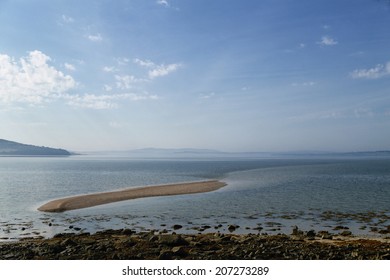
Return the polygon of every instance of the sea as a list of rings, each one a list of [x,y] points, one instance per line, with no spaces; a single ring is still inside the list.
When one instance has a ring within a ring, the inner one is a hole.
[[[362,236],[373,236],[386,235],[386,229],[390,229],[390,158],[363,157],[359,158],[265,158],[261,159],[229,158],[136,159],[127,157],[78,155],[67,157],[0,157],[0,243],[27,238],[48,238],[60,233],[92,233],[112,229],[129,229],[139,232],[154,230],[161,232],[194,233],[206,232],[269,234],[290,234],[294,228],[309,231],[351,234]],[[59,213],[39,212],[37,208],[50,200],[77,195],[143,186],[210,180],[217,179],[227,183],[226,187],[207,193],[136,199]]]

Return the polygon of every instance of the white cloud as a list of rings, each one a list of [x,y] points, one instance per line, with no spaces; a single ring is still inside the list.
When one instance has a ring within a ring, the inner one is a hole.
[[[357,69],[353,71],[350,75],[353,79],[376,79],[384,77],[390,75],[390,61],[389,63],[388,61],[386,65],[380,64],[377,65],[373,68],[367,69]]]
[[[101,69],[105,72],[111,73],[109,72],[116,72],[117,70],[115,67],[111,66],[106,66]]]
[[[113,90],[112,86],[108,85],[104,85],[104,87],[105,91],[109,92]]]
[[[64,66],[67,70],[74,71],[76,70],[75,66],[71,64],[67,63],[65,63]]]
[[[109,94],[97,95],[93,94],[77,95],[68,95],[64,96],[64,99],[68,100],[68,104],[71,106],[83,108],[94,109],[111,109],[119,107],[118,102],[125,100],[135,101],[146,100],[148,99],[155,100],[159,97],[155,95],[151,95],[147,93],[140,94],[132,93],[124,93],[122,94]]]
[[[137,64],[145,68],[151,69],[148,72],[148,77],[151,79],[155,79],[153,78],[165,76],[175,71],[181,67],[182,65],[177,63],[165,65],[165,64],[158,65],[153,62],[149,60],[142,60],[137,58],[133,61]]]
[[[153,79],[157,77],[165,76],[175,71],[182,66],[179,64],[170,64],[168,65],[160,65],[153,69],[148,72],[149,78]]]
[[[157,4],[162,5],[168,7],[169,7],[169,4],[167,0],[157,0],[157,2],[156,0]]]
[[[116,58],[115,61],[116,61],[118,65],[127,65],[130,60],[128,58],[124,57],[119,57],[121,58]]]
[[[90,34],[86,36],[90,41],[95,42],[101,42],[103,40],[103,36],[102,38],[101,33],[100,35],[99,33],[94,35]]]
[[[369,108],[357,108],[359,109],[355,109],[354,112],[356,118],[360,118],[373,117],[374,115],[373,111]]]
[[[209,99],[214,97],[215,96],[215,92],[212,92],[208,94],[201,94],[200,98],[203,99]]]
[[[336,45],[339,43],[336,40],[329,36],[323,36],[321,39],[321,41],[317,43],[323,46],[331,46]]]
[[[295,83],[297,82],[290,84],[295,87],[301,86],[304,87],[314,86],[316,83],[312,81],[307,81],[309,82]]]
[[[66,23],[73,23],[74,21],[75,20],[71,17],[66,15],[62,15],[62,21]]]
[[[0,101],[7,102],[23,102],[27,103],[38,104],[48,100],[66,92],[71,89],[75,88],[77,84],[71,76],[65,74],[49,65],[51,58],[40,51],[36,50],[28,53],[27,56],[16,60],[5,54],[0,54]]]
[[[128,89],[132,88],[134,84],[144,81],[146,80],[140,79],[139,79],[132,75],[115,75],[116,84],[117,88],[122,89]]]
[[[135,61],[134,62],[139,65],[143,67],[152,68],[156,67],[156,64],[149,60],[143,60],[137,58],[133,60]]]

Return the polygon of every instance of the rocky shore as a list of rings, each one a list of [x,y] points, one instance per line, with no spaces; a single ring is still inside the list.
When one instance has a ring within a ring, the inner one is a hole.
[[[310,231],[304,232],[295,227],[291,235],[237,234],[212,233],[192,234],[160,233],[155,231],[141,232],[137,233],[129,229],[115,230],[108,230],[91,234],[87,233],[77,234],[71,233],[59,234],[49,239],[27,239],[14,242],[8,242],[0,243],[0,260],[55,260],[59,259],[80,260],[152,260],[156,259],[165,260],[177,259],[196,260],[238,259],[243,260],[329,260],[390,260],[390,239],[385,238],[377,239],[364,239],[353,237],[347,232],[335,236],[325,231],[319,232]]]

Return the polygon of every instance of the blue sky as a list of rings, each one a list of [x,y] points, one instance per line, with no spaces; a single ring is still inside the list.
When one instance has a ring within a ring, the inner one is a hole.
[[[220,0],[134,0],[98,1],[0,0],[0,138],[33,144],[65,148],[76,151],[101,150],[122,150],[148,147],[167,148],[206,148],[227,151],[353,151],[390,149],[390,2],[385,0],[298,0],[248,0],[242,1]]]

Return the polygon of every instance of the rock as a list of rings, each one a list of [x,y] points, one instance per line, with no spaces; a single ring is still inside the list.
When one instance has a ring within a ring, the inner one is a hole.
[[[327,231],[321,231],[316,235],[318,236],[322,239],[332,240],[333,238],[333,236]]]
[[[307,238],[310,240],[314,240],[316,236],[316,234],[314,230],[309,230],[306,234]]]
[[[172,251],[168,250],[163,250],[158,257],[159,260],[172,260],[173,256],[173,255]]]
[[[67,238],[60,243],[62,247],[63,246],[71,246],[76,244],[71,238]]]
[[[293,229],[291,236],[292,235],[303,235],[303,231],[299,230],[298,226],[294,226]]]
[[[347,230],[350,228],[343,226],[337,226],[332,229],[334,230]]]
[[[121,232],[121,234],[126,235],[131,235],[135,233],[136,233],[136,232],[130,229],[123,229]]]
[[[178,224],[175,224],[172,228],[175,230],[181,229],[183,226]]]
[[[352,232],[350,231],[344,231],[339,234],[342,236],[351,236],[352,234]]]
[[[160,239],[159,238],[157,235],[156,235],[154,235],[149,238],[149,242],[154,242]]]
[[[228,228],[229,232],[233,232],[238,228],[240,227],[237,225],[229,225]]]
[[[263,227],[259,226],[252,229],[255,230],[259,231],[263,230]]]
[[[167,235],[163,234],[165,235],[159,235],[158,243],[163,245],[172,246],[176,246],[187,245],[188,243],[186,240],[181,237],[181,235]]]
[[[178,246],[173,248],[172,249],[171,251],[174,255],[184,257],[188,255],[188,252],[182,247]]]

